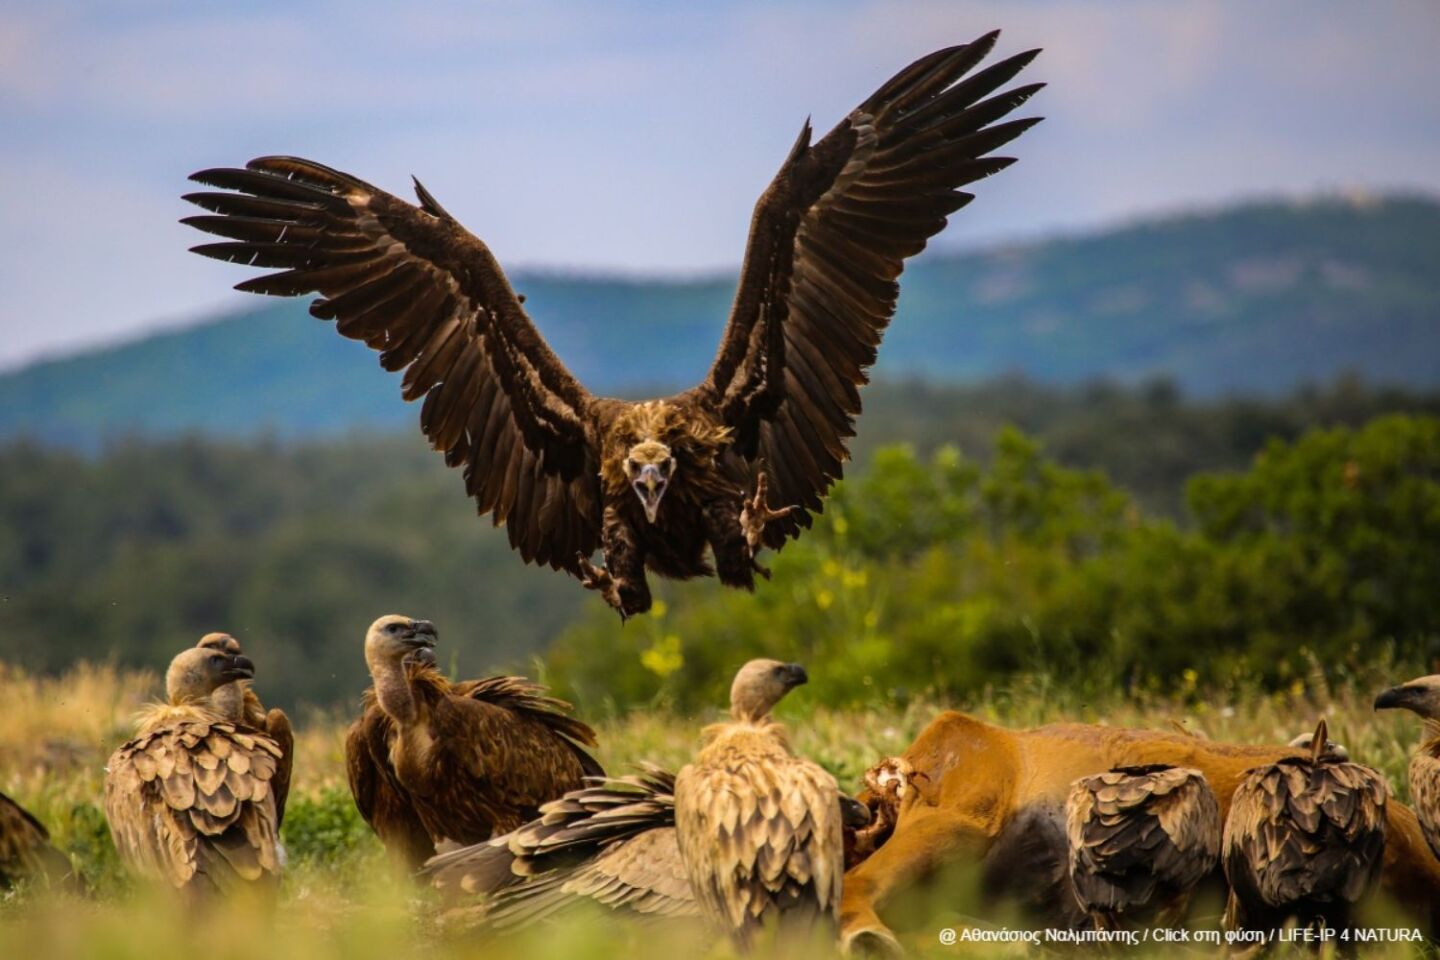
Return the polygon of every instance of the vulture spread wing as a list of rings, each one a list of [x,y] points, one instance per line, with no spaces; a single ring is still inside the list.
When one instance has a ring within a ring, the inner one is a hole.
[[[204,881],[220,891],[236,883],[279,879],[278,826],[273,782],[281,757],[280,748],[266,736],[246,730],[202,711],[167,707],[143,728],[148,731],[120,747],[109,759],[105,784],[105,809],[120,857],[138,871],[178,888],[189,888]]]
[[[1003,169],[1014,160],[986,155],[1020,135],[1039,118],[996,123],[1043,86],[1037,83],[993,95],[1039,52],[1023,53],[971,74],[997,40],[993,33],[970,44],[938,51],[906,67],[813,146],[808,121],[781,169],[756,205],[735,303],[714,364],[698,392],[735,431],[737,447],[746,460],[768,472],[771,502],[803,507],[767,527],[766,544],[775,548],[812,522],[808,511],[819,511],[822,496],[841,472],[867,372],[895,309],[904,260],[919,253],[952,215],[973,197],[958,188]]]
[[[681,859],[674,827],[674,776],[656,767],[646,767],[641,774],[605,780],[569,793],[541,807],[541,817],[502,837],[436,858],[425,869],[437,888],[448,893],[480,894],[486,897],[485,921],[498,928],[514,927],[548,917],[584,901],[649,917],[696,916],[698,912]]]
[[[1070,877],[1077,897],[1086,910],[1115,915],[1152,904],[1158,887],[1168,887],[1171,895],[1189,891],[1218,865],[1222,826],[1217,799],[1200,771],[1187,768],[1156,766],[1120,768],[1076,781],[1067,800],[1066,811]]]
[[[186,199],[210,212],[183,222],[226,240],[195,247],[194,252],[221,260],[281,270],[238,283],[237,290],[284,296],[318,293],[310,313],[335,322],[340,333],[381,351],[380,362],[388,371],[406,370],[401,391],[408,401],[424,397],[420,425],[434,448],[444,453],[448,466],[463,466],[466,485],[480,512],[507,526],[510,541],[526,561],[574,570],[577,556],[593,554],[598,542],[598,467],[586,443],[583,417],[591,398],[544,343],[488,248],[461,226],[416,182],[419,208],[349,175],[300,158],[268,157],[252,160],[244,169],[211,169],[194,174],[191,179],[223,192],[190,193]]]
[[[0,889],[5,889],[23,880],[42,877],[55,884],[72,875],[71,864],[67,857],[51,845],[48,831],[35,817],[5,794],[0,793]]]
[[[1371,889],[1381,867],[1385,842],[1387,786],[1383,776],[1363,765],[1324,759],[1289,758],[1250,772],[1234,793],[1223,836],[1223,864],[1232,889],[1230,922],[1272,911],[1306,910],[1312,904],[1333,903],[1339,908],[1357,902]]]
[[[837,915],[844,869],[841,812],[837,782],[819,766],[797,758],[771,756],[751,761],[736,756],[733,762],[699,762],[684,767],[676,778],[675,795],[678,838],[691,887],[706,917],[717,926],[744,940],[774,914],[788,919],[800,914],[815,922]]]

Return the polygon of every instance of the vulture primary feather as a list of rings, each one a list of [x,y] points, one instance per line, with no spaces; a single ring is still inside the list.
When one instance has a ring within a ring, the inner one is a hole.
[[[1327,749],[1327,724],[1322,718],[1313,737],[1309,756],[1288,757],[1250,771],[1234,791],[1222,838],[1222,864],[1231,889],[1224,916],[1226,929],[1274,931],[1292,919],[1302,927],[1351,928],[1353,908],[1373,890],[1381,870],[1386,839],[1388,785],[1381,774],[1369,767],[1343,760]]]
[[[400,389],[405,400],[422,400],[420,428],[450,466],[459,468],[479,513],[504,526],[524,561],[569,571],[626,617],[650,609],[646,571],[681,579],[715,573],[725,585],[753,590],[761,547],[777,548],[811,524],[828,489],[841,475],[868,371],[895,310],[902,269],[973,195],[960,188],[1010,166],[1010,157],[991,155],[1039,120],[1004,120],[1043,85],[1006,86],[1036,55],[1028,51],[980,68],[998,37],[993,34],[922,57],[889,80],[815,143],[808,121],[755,208],[735,299],[713,365],[700,385],[664,399],[629,402],[592,395],[565,367],[542,338],[488,247],[458,223],[416,182],[418,207],[350,175],[308,160],[273,155],[191,176],[208,189],[184,198],[207,211],[183,222],[222,239],[192,249],[208,257],[279,271],[244,280],[236,289],[279,296],[317,294],[310,312],[378,351],[384,369],[405,372]],[[591,563],[598,548],[606,565]]]
[[[1440,675],[1431,675],[1416,679],[1381,693],[1374,703],[1376,709],[1407,709],[1423,719],[1423,740],[1411,759],[1408,770],[1408,778],[1412,803],[1426,841],[1436,857],[1440,859]]]
[[[167,673],[168,704],[156,704],[142,713],[137,736],[117,749],[108,761],[105,782],[105,812],[119,856],[132,870],[193,896],[228,891],[245,884],[275,885],[281,870],[278,842],[279,822],[273,783],[282,758],[279,746],[267,736],[215,713],[209,697],[224,684],[254,678],[253,665],[244,657],[206,646],[185,650],[173,660]]]
[[[277,825],[282,824],[292,775],[294,746],[293,729],[287,714],[279,708],[265,709],[249,680],[238,680],[221,686],[210,695],[210,703],[215,712],[234,723],[244,725],[269,736],[281,750],[281,757],[271,784],[275,794]],[[225,633],[213,632],[203,636],[196,646],[239,656],[244,653],[235,637]]]
[[[422,862],[442,840],[467,846],[514,829],[534,817],[542,804],[582,785],[586,776],[603,776],[603,771],[583,747],[596,745],[593,729],[568,714],[569,705],[546,695],[543,687],[518,677],[501,676],[453,684],[440,675],[427,651],[435,645],[436,631],[431,622],[393,615],[377,619],[366,634],[365,654],[373,682],[363,714],[350,730],[346,747],[350,783],[362,815],[392,851],[407,863]]]
[[[1066,823],[1069,852],[1068,869],[1073,891],[1097,930],[1116,929],[1125,921],[1164,922],[1182,916],[1192,890],[1218,866],[1222,828],[1218,800],[1201,772],[1194,769],[1159,764],[1118,768],[1076,780],[1066,801]]]

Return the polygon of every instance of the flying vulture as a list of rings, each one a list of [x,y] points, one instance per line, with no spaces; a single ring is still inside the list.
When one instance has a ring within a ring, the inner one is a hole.
[[[683,862],[675,828],[674,773],[643,763],[640,773],[596,782],[542,806],[539,817],[512,832],[489,841],[435,857],[422,872],[451,902],[473,896],[481,898],[478,919],[494,929],[506,930],[555,916],[580,903],[594,903],[637,918],[699,917],[700,910]],[[863,804],[841,794],[840,814],[848,835],[868,825],[870,814]]]
[[[273,782],[282,761],[281,749],[270,737],[214,713],[209,697],[222,685],[254,677],[253,665],[245,657],[206,647],[192,647],[174,658],[167,673],[168,704],[155,704],[142,714],[136,738],[122,745],[108,760],[105,782],[105,812],[120,857],[132,870],[195,897],[252,884],[274,888],[281,868],[278,846],[279,823]]]
[[[837,932],[844,859],[839,793],[835,779],[818,764],[792,755],[782,727],[770,719],[770,711],[790,690],[809,679],[801,666],[760,658],[742,666],[731,688],[731,721],[706,728],[703,749],[677,774],[674,793],[677,836],[689,880],[707,922],[745,947],[766,924],[777,923],[785,930],[802,934],[818,926]]]
[[[277,826],[283,823],[293,767],[294,739],[293,730],[287,714],[277,707],[267,711],[256,694],[250,681],[241,680],[225,684],[213,692],[210,698],[211,707],[224,718],[263,733],[271,738],[283,753],[270,785],[275,793]],[[202,637],[197,646],[239,656],[244,652],[235,637],[225,633],[212,632]]]
[[[1200,770],[1154,764],[1118,768],[1076,780],[1066,801],[1066,823],[1069,852],[1068,870],[1075,896],[1097,930],[1117,929],[1125,922],[1146,921],[1162,925],[1182,917],[1193,889],[1218,866],[1222,831],[1218,800]]]
[[[761,547],[776,549],[809,525],[846,459],[864,382],[896,305],[901,270],[972,196],[960,188],[1009,166],[1013,159],[989,155],[1039,120],[1000,121],[1043,86],[1034,83],[996,93],[1036,56],[1033,50],[976,70],[997,41],[994,34],[923,57],[892,78],[816,143],[807,120],[781,168],[756,205],[735,300],[713,364],[701,385],[667,398],[634,403],[592,395],[564,366],[542,338],[488,247],[467,231],[416,180],[417,207],[348,174],[293,156],[261,157],[239,168],[204,169],[190,178],[213,189],[184,198],[208,211],[183,222],[225,240],[192,248],[204,256],[278,271],[242,281],[236,289],[279,296],[317,294],[310,312],[377,350],[384,369],[404,372],[402,396],[422,400],[421,429],[450,466],[459,467],[479,513],[503,525],[523,560],[569,571],[626,617],[646,611],[652,602],[645,571],[682,579],[715,573],[725,585],[753,590]],[[590,561],[597,547],[605,554],[603,569]]]
[[[1436,857],[1440,859],[1440,674],[1419,678],[1385,691],[1376,698],[1375,709],[1403,708],[1415,713],[1424,720],[1424,739],[1409,763],[1408,777],[1412,804],[1427,842]]]
[[[1350,928],[1353,907],[1372,891],[1380,874],[1386,840],[1386,806],[1389,789],[1382,775],[1369,767],[1343,760],[1326,751],[1326,721],[1320,720],[1308,756],[1288,757],[1250,771],[1233,794],[1222,840],[1222,864],[1231,889],[1224,916],[1226,929],[1274,931],[1293,918],[1302,927]]]
[[[76,884],[77,880],[69,858],[51,844],[49,832],[39,820],[4,793],[0,793],[0,891],[7,890],[24,881],[38,879],[48,884]]]
[[[431,622],[392,614],[374,621],[367,633],[364,651],[374,686],[364,712],[347,737],[347,764],[358,807],[385,843],[409,861],[425,851],[413,831],[412,812],[435,846],[444,841],[468,846],[515,828],[534,817],[542,804],[582,785],[586,776],[603,776],[604,772],[584,748],[597,743],[592,728],[568,715],[569,705],[545,695],[544,688],[519,677],[501,676],[451,685],[434,667],[431,657],[414,658],[415,651],[433,648],[437,634]]]

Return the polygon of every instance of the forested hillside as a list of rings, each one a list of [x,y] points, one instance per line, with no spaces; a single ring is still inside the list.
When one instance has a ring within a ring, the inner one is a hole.
[[[366,682],[360,637],[373,616],[398,611],[429,617],[440,625],[442,658],[469,674],[506,665],[532,669],[527,660],[580,621],[565,643],[568,662],[590,645],[599,664],[615,650],[668,637],[676,617],[638,620],[620,632],[609,611],[565,574],[524,566],[489,520],[476,519],[458,474],[447,469],[414,432],[307,443],[194,439],[120,441],[95,457],[18,442],[0,448],[0,660],[55,671],[82,657],[158,669],[183,644],[214,628],[234,632],[262,670],[267,698],[330,703],[354,695]],[[1136,503],[1094,518],[1113,525],[1127,517],[1185,516],[1180,509],[1184,479],[1200,470],[1243,469],[1270,435],[1291,440],[1313,425],[1358,424],[1384,412],[1440,413],[1440,394],[1369,390],[1353,381],[1280,399],[1190,403],[1172,387],[1052,389],[1008,381],[982,388],[876,387],[857,442],[856,476],[873,473],[872,455],[882,444],[912,441],[922,466],[941,445],[951,445],[970,471],[984,469],[1002,424],[1013,423],[1043,443],[1043,464],[1108,472],[1104,503],[1121,496],[1108,483],[1133,491]],[[918,468],[889,450],[879,468],[886,477],[846,488],[839,500],[857,538],[892,537],[915,522],[876,513],[860,527],[849,505],[874,500],[877,509],[903,495],[917,508],[934,494],[925,485],[904,487]],[[689,592],[685,617],[709,617],[749,600],[708,581]],[[809,564],[823,568],[806,538],[774,559],[804,571],[782,581],[809,590]],[[953,600],[976,589],[961,577],[947,582]],[[926,521],[927,536],[944,539],[948,526]],[[1016,477],[1014,496],[1028,496],[1024,477]],[[808,621],[794,636],[811,637]],[[813,549],[828,541],[822,527]]]
[[[1148,222],[1095,234],[955,256],[925,255],[905,273],[899,312],[887,335],[878,370],[882,379],[915,376],[942,382],[973,381],[1016,372],[1056,385],[1106,378],[1133,383],[1163,374],[1191,393],[1210,395],[1233,390],[1274,395],[1351,370],[1373,381],[1431,386],[1440,378],[1440,205],[1428,198],[1353,199],[1252,205]],[[380,371],[371,352],[308,316],[304,302],[252,300],[244,313],[104,351],[46,363],[0,377],[0,436],[25,435],[90,448],[119,432],[166,434],[189,428],[235,437],[264,431],[301,436],[413,423],[419,412],[399,401],[397,379]],[[731,276],[683,282],[521,275],[515,280],[538,324],[564,361],[596,391],[624,393],[689,385],[702,377],[717,344],[735,282]]]

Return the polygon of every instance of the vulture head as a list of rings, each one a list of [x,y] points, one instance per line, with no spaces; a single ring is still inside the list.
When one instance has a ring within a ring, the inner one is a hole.
[[[1415,679],[1384,691],[1374,701],[1375,710],[1398,708],[1409,710],[1426,719],[1433,720],[1440,720],[1440,675],[1432,675]]]
[[[656,520],[660,503],[675,473],[676,461],[669,446],[656,440],[645,440],[630,447],[623,464],[627,480],[642,504],[647,520],[652,523]]]
[[[756,659],[748,662],[738,671],[731,688],[731,714],[737,720],[757,722],[764,719],[778,702],[793,688],[808,682],[808,676],[802,665],[769,659]]]
[[[419,620],[401,615],[387,615],[376,620],[368,630],[365,643],[366,659],[368,664],[399,664],[408,657],[425,656],[419,652],[433,649],[438,634],[434,624],[427,620]]]
[[[216,689],[235,681],[254,679],[254,668],[252,662],[244,656],[207,647],[194,647],[184,651],[172,660],[166,675],[166,689],[168,698],[173,705],[206,701]]]
[[[211,697],[211,704],[217,713],[228,718],[237,720],[242,718],[244,692],[239,682],[224,685],[216,690]],[[243,652],[240,643],[232,636],[222,632],[212,632],[203,636],[197,644],[197,648],[213,650],[238,657]]]
[[[1348,749],[1342,744],[1329,739],[1323,749],[1323,755],[1341,761],[1348,761],[1350,757]],[[1314,732],[1305,732],[1288,741],[1289,746],[1305,751],[1312,751],[1315,736]]]

